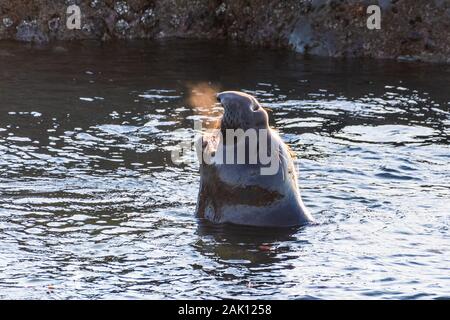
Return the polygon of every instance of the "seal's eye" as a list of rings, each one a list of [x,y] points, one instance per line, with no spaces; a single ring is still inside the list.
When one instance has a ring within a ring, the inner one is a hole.
[[[258,104],[253,104],[252,106],[252,110],[255,111],[259,109],[260,108]]]

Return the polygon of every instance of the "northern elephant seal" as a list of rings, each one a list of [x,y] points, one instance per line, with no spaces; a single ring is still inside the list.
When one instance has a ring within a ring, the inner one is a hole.
[[[290,227],[303,225],[313,220],[310,214],[302,202],[298,189],[296,172],[290,151],[276,132],[269,127],[268,114],[254,97],[246,93],[231,91],[227,91],[218,94],[217,99],[224,109],[224,113],[220,121],[220,127],[211,134],[204,134],[197,144],[197,152],[200,162],[200,173],[201,177],[196,212],[198,217],[206,219],[214,223],[227,223],[250,226],[273,227]]]

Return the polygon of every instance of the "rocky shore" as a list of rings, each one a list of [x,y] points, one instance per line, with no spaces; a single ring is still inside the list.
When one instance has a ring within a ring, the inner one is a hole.
[[[117,39],[153,39],[173,37],[230,39],[264,47],[289,47],[303,54],[337,57],[362,57],[385,58],[402,60],[450,63],[450,0],[291,0],[278,1],[258,0],[135,0],[120,1],[109,0],[0,0],[0,38],[41,44],[61,40],[75,40],[94,39],[102,41],[113,41]],[[381,29],[370,30],[367,26],[367,6],[377,4],[381,10]],[[67,26],[67,8],[75,4],[81,9],[80,28],[71,30]]]

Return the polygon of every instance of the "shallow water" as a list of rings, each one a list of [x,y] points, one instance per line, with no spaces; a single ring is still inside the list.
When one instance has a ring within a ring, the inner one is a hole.
[[[292,53],[208,42],[174,41],[152,44],[141,42],[103,46],[92,43],[71,46],[38,48],[6,43],[0,43],[0,298],[64,299],[69,298],[386,298],[450,298],[450,98],[448,90],[450,66],[355,60],[304,59]],[[196,162],[179,166],[172,163],[170,153],[174,146],[192,136],[194,120],[200,117],[187,103],[191,84],[209,81],[223,89],[244,90],[257,96],[264,105],[271,108],[271,122],[295,152],[300,173],[299,182],[304,201],[318,224],[286,232],[232,227],[214,227],[197,220],[194,215],[199,177]]]

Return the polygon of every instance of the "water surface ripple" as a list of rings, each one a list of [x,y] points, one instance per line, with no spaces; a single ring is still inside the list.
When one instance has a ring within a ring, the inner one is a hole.
[[[0,298],[64,299],[71,298],[371,298],[450,298],[450,165],[450,97],[447,90],[450,79],[450,66],[358,60],[303,59],[292,53],[205,42],[177,41],[151,44],[142,42],[101,46],[93,43],[55,48],[37,48],[5,43],[1,44],[0,76]],[[284,232],[231,227],[215,227],[195,219],[194,213],[199,176],[197,163],[175,166],[169,158],[173,146],[192,136],[194,120],[200,117],[187,103],[190,85],[209,80],[223,89],[243,90],[255,95],[271,110],[271,124],[277,128],[296,154],[300,173],[299,182],[304,201],[318,221],[317,225]]]

